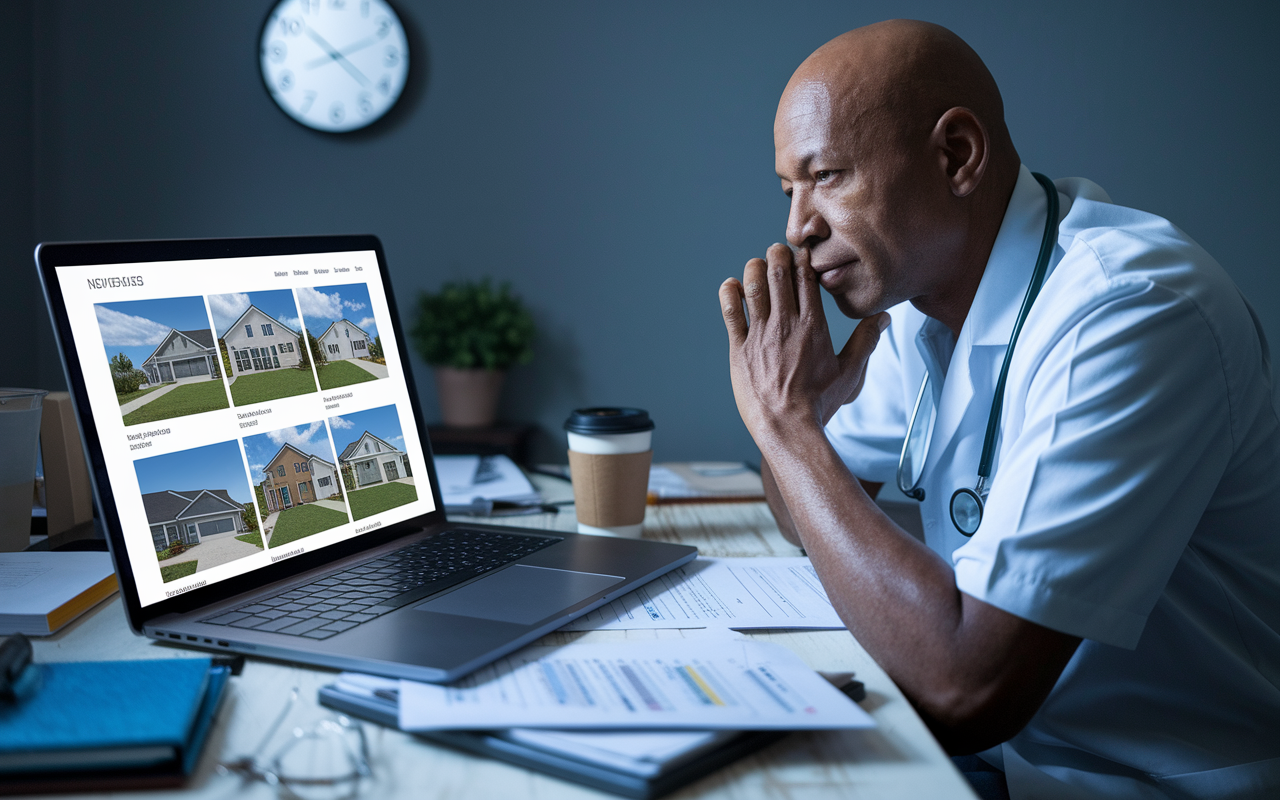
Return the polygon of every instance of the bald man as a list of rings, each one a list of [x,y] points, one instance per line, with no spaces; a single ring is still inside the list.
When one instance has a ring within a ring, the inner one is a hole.
[[[783,534],[806,550],[847,627],[896,681],[949,753],[980,754],[1014,798],[1280,796],[1280,433],[1272,396],[1267,345],[1256,317],[1218,264],[1170,222],[1113,204],[1098,186],[1080,178],[1042,185],[1023,164],[1006,129],[998,87],[978,56],[952,32],[923,22],[891,21],[852,31],[823,46],[801,65],[785,88],[775,119],[776,170],[791,204],[785,238],[720,287],[736,406],[761,451],[768,499]],[[894,480],[920,499],[924,544],[897,526],[872,502],[881,484]],[[1002,365],[1012,346],[989,479],[977,487],[979,464]],[[839,355],[832,348],[818,286],[850,317],[862,320]],[[980,526],[968,537],[952,519],[951,498],[961,488],[986,496]],[[1047,276],[1013,347],[1010,343],[1044,240]],[[898,463],[914,415],[915,469]]]

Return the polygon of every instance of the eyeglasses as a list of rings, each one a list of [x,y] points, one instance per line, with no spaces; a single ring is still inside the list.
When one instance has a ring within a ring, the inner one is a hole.
[[[248,755],[217,765],[219,774],[238,774],[246,781],[260,781],[279,788],[286,796],[303,800],[347,800],[360,794],[363,781],[373,776],[367,739],[362,725],[340,714],[331,719],[326,719],[308,728],[294,727],[287,738],[268,760],[260,761],[256,755]],[[269,728],[254,752],[263,753],[292,709],[299,693],[299,687],[294,687],[283,709]]]

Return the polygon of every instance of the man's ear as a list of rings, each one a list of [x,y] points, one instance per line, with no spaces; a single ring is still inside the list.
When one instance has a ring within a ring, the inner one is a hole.
[[[966,197],[976,189],[981,182],[989,161],[990,141],[985,127],[973,112],[964,107],[952,107],[940,117],[930,136],[930,142],[939,160],[939,166],[945,170],[947,180],[955,197]]]

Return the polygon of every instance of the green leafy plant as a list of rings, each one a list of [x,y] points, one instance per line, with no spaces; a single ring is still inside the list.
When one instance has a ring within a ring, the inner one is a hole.
[[[115,390],[120,395],[136,392],[141,385],[147,382],[147,377],[144,372],[134,367],[132,361],[122,352],[109,359]]]
[[[535,329],[532,317],[518,297],[512,293],[507,282],[495,289],[487,278],[478,282],[467,281],[446,283],[437,294],[424,292],[419,295],[417,316],[411,335],[416,350],[428,364],[463,369],[475,368],[501,370],[531,361]]]
[[[303,361],[306,362],[306,353],[309,351],[311,355],[311,360],[318,366],[323,366],[328,363],[328,359],[324,349],[316,337],[307,331],[307,339],[306,346],[302,351]],[[300,336],[299,346],[302,347],[302,341]],[[307,364],[308,369],[311,365]]]

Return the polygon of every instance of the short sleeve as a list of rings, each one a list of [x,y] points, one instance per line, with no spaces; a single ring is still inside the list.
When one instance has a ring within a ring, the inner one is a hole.
[[[908,332],[903,325],[907,316],[898,309],[890,309],[894,321],[870,357],[862,391],[854,401],[840,408],[825,428],[827,438],[852,474],[865,480],[888,483],[895,480],[897,464],[905,434],[907,413],[903,393],[902,348]]]
[[[1005,408],[1005,430],[980,531],[952,555],[959,589],[1016,615],[1060,631],[1120,647],[1133,648],[1227,467],[1233,449],[1226,379],[1217,342],[1195,303],[1169,289],[1139,280],[1093,304],[1048,337],[1016,352]]]

